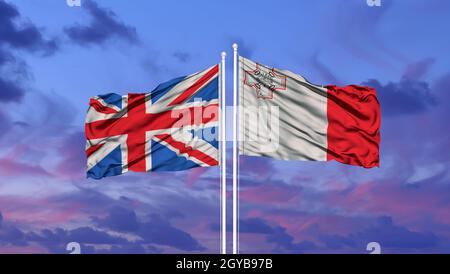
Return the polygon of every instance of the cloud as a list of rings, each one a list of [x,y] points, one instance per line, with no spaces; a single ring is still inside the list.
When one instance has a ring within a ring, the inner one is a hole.
[[[403,77],[407,79],[416,80],[418,80],[422,78],[426,75],[430,68],[435,62],[435,58],[426,58],[408,65],[404,73]]]
[[[274,251],[278,253],[295,253],[310,252],[318,248],[313,242],[305,240],[306,241],[295,242],[293,236],[289,235],[285,228],[279,226],[275,228],[274,233],[267,235],[267,241],[276,245]]]
[[[17,246],[26,246],[27,242],[25,238],[26,235],[20,230],[17,228],[13,226],[7,225],[3,225],[0,229],[0,243],[3,244],[9,244]]]
[[[0,66],[5,64],[10,63],[15,61],[15,59],[10,52],[7,51],[3,49],[0,49]]]
[[[329,67],[324,64],[319,58],[319,54],[317,51],[311,58],[310,60],[311,64],[318,72],[324,81],[326,81],[330,84],[339,85],[341,82],[329,68]]]
[[[239,231],[241,234],[242,242],[244,242],[252,236],[250,235],[258,234],[265,235],[266,242],[274,245],[272,252],[281,253],[300,253],[308,251],[310,252],[317,249],[317,246],[313,242],[305,240],[306,241],[295,241],[293,236],[290,235],[285,228],[277,224],[272,225],[264,219],[255,217],[251,218],[241,219],[239,223]],[[218,230],[220,226],[215,226],[211,227]],[[251,249],[245,252],[255,252]]]
[[[98,224],[102,227],[106,227],[116,231],[127,232],[133,232],[137,230],[139,225],[137,219],[135,212],[133,210],[129,210],[122,207],[116,206],[111,208],[109,212],[108,216],[103,219],[94,218]]]
[[[335,250],[343,249],[346,247],[354,248],[358,248],[358,246],[356,242],[351,238],[339,235],[334,235],[324,234],[319,237],[319,239],[326,245],[324,246],[328,249]],[[360,246],[361,250],[363,246],[364,245]]]
[[[40,166],[26,163],[15,160],[17,159],[4,158],[0,158],[0,174],[7,176],[36,176],[49,177],[52,175]]]
[[[249,203],[274,204],[279,206],[289,204],[295,200],[301,194],[302,188],[297,186],[290,186],[285,184],[281,181],[271,180],[271,182],[257,186],[248,187],[241,190],[239,195],[241,200]]]
[[[70,102],[56,94],[45,94],[38,91],[28,92],[26,97],[21,100],[8,115],[0,110],[0,134],[1,142],[0,147],[2,154],[7,153],[9,155],[0,155],[0,174],[18,177],[25,176],[59,177],[60,179],[69,178],[84,177],[85,165],[85,157],[84,152],[85,142],[84,135],[81,131],[75,130],[72,122],[76,115],[76,111]],[[26,151],[19,151],[14,155],[15,149],[25,147]],[[50,157],[53,163],[47,162]]]
[[[83,253],[119,253],[123,252],[148,253],[174,252],[174,250],[189,252],[195,252],[209,250],[214,247],[216,235],[212,236],[201,227],[202,218],[209,218],[211,211],[217,212],[214,206],[209,207],[197,197],[192,196],[194,191],[188,188],[182,194],[178,193],[174,196],[166,193],[155,183],[149,190],[147,177],[140,177],[144,180],[137,180],[140,176],[133,176],[131,181],[116,180],[97,186],[82,181],[74,182],[66,191],[57,195],[49,191],[44,195],[50,195],[37,199],[22,199],[16,196],[2,196],[0,206],[8,217],[14,221],[14,226],[25,234],[24,246],[45,247],[49,252],[60,253],[66,253],[65,246],[68,242],[75,241],[81,244]],[[183,212],[174,212],[179,209],[179,204],[184,204],[183,209],[191,213],[188,220],[183,218]],[[0,251],[2,246],[14,246],[10,239],[7,243],[0,243]],[[204,247],[195,237],[205,240],[209,247]],[[149,199],[151,204],[135,198],[137,194],[143,199]],[[160,187],[167,188],[167,184],[173,184],[169,179]],[[61,227],[60,224],[70,225],[70,229]],[[180,228],[186,226],[191,230],[187,232]],[[28,231],[19,229],[18,225],[31,230]],[[123,197],[122,193],[133,196],[133,198]],[[173,225],[172,220],[177,220],[178,226]],[[148,197],[148,193],[155,193],[154,197]],[[175,199],[179,195],[186,199]],[[40,230],[40,227],[47,227],[47,230]],[[182,180],[175,182],[182,185]],[[102,239],[94,242],[94,238]],[[121,191],[120,186],[126,187]]]
[[[0,101],[5,102],[17,102],[21,100],[25,93],[25,90],[16,83],[15,82],[4,79],[0,76]]]
[[[249,218],[241,220],[240,219],[239,226],[239,231],[242,233],[252,233],[269,234],[274,232],[273,228],[266,222],[262,219],[258,218]]]
[[[25,94],[25,90],[19,80],[27,79],[29,75],[28,70],[25,63],[20,61],[16,59],[10,51],[0,48],[0,102],[20,102]]]
[[[242,172],[240,173],[244,176],[255,176],[259,179],[267,178],[274,175],[276,170],[273,165],[274,161],[269,158],[264,157],[243,156],[240,160],[240,164]],[[244,181],[244,184],[255,184],[249,181]],[[227,163],[232,163],[230,158]]]
[[[404,78],[397,82],[390,82],[384,85],[379,82],[378,80],[372,79],[362,83],[362,85],[369,86],[376,89],[378,98],[380,101],[381,111],[382,115],[389,116],[395,116],[415,114],[424,112],[436,105],[436,101],[427,82],[412,80]]]
[[[379,34],[377,30],[384,17],[391,9],[394,4],[389,1],[385,1],[382,8],[370,8],[362,3],[356,3],[353,1],[340,1],[335,8],[330,8],[331,14],[327,15],[328,21],[324,26],[325,32],[329,33],[328,37],[335,43],[340,43],[350,54],[359,59],[383,68],[392,68],[391,60],[404,62],[405,58],[400,52],[391,49],[386,45],[385,41]],[[327,23],[333,21],[332,27]]]
[[[181,51],[174,52],[172,56],[178,60],[178,61],[182,63],[186,63],[190,61],[191,60],[191,56],[190,53]]]
[[[0,91],[0,102],[19,102],[25,96],[25,89],[20,81],[28,77],[28,72],[25,63],[17,59],[12,52],[14,50],[22,50],[34,53],[37,52],[45,56],[51,55],[59,49],[57,39],[45,39],[42,29],[30,22],[21,22],[25,21],[16,7],[2,0],[0,0]]]
[[[253,56],[254,52],[255,49],[246,42],[245,41],[242,37],[234,36],[232,36],[228,38],[227,43],[228,43],[227,48],[233,43],[236,43],[238,46],[239,55],[243,56],[247,58],[251,58]]]
[[[439,241],[438,237],[431,233],[414,232],[404,227],[393,224],[392,217],[388,216],[382,216],[377,218],[375,224],[367,229],[357,233],[356,238],[366,239],[373,239],[379,242],[384,246],[390,248],[395,248],[418,249],[432,247],[437,245]]]
[[[141,244],[152,244],[163,245],[176,248],[185,251],[200,251],[205,249],[190,234],[171,225],[166,219],[156,214],[152,214],[149,216],[147,221],[139,221],[136,216],[135,211],[121,207],[114,207],[109,212],[108,216],[103,219],[95,218],[94,219],[99,226],[121,232],[130,232],[142,239]]]
[[[7,3],[2,0],[0,0],[0,45],[4,45],[9,46],[15,49],[22,49],[33,52],[35,51],[39,51],[46,55],[52,55],[58,48],[58,42],[54,39],[45,39],[43,33],[33,24],[29,22],[19,24],[17,22],[21,15],[20,14],[16,7]]]
[[[167,62],[165,61],[161,52],[153,49],[149,49],[146,53],[142,61],[141,60],[141,65],[152,77],[152,81],[155,82],[167,81],[168,74],[172,78],[176,71],[172,71],[172,68],[168,66]]]
[[[142,223],[138,235],[142,237],[146,242],[151,243],[162,245],[170,246],[185,251],[201,251],[205,249],[201,244],[188,233],[172,226],[166,219],[162,218],[158,215],[152,215],[148,222]]]
[[[146,248],[139,244],[129,244],[127,245],[114,245],[110,248],[107,250],[100,250],[97,252],[112,254],[135,254],[154,253],[159,253],[159,250],[156,248],[151,246]]]
[[[447,111],[450,111],[450,106],[449,108],[450,102],[450,92],[448,92],[448,90],[450,86],[450,73],[447,73],[439,78],[434,84],[433,87],[433,91],[434,91],[439,95],[439,99],[444,103],[443,105]]]
[[[133,250],[137,253],[145,253],[146,249],[142,246],[136,243],[131,242],[123,237],[111,235],[107,232],[90,227],[84,226],[72,229],[57,228],[51,229],[43,229],[37,232],[27,232],[19,228],[13,223],[3,221],[2,216],[0,211],[0,244],[4,246],[11,246],[28,247],[38,245],[47,248],[49,252],[58,253],[68,253],[65,246],[70,242],[76,242],[80,244],[82,248],[82,253],[119,253],[130,252]],[[151,252],[157,249],[153,247],[149,246]],[[102,247],[106,245],[111,248]]]
[[[11,244],[17,246],[26,246],[27,244],[25,237],[25,233],[24,233],[13,225],[9,224],[4,221],[2,213],[0,211],[0,246],[6,244]]]
[[[73,230],[68,231],[67,235],[67,239],[78,242],[88,244],[115,244],[128,243],[128,241],[123,238],[119,237],[112,236],[105,232],[94,229],[90,227],[81,227]]]
[[[47,248],[54,253],[67,253],[66,246],[69,242],[76,242],[82,244],[82,253],[93,253],[94,249],[90,250],[84,247],[89,244],[92,245],[130,245],[131,243],[123,237],[113,236],[105,232],[94,229],[90,227],[80,227],[72,230],[68,230],[61,228],[57,228],[52,230],[48,229],[44,229],[37,233],[31,232],[26,234],[26,240],[30,243],[37,243]]]
[[[405,227],[400,226],[393,223],[392,217],[388,216],[380,216],[374,220],[372,225],[358,232],[347,235],[349,236],[331,235],[324,234],[320,236],[321,241],[325,243],[326,248],[332,249],[359,248],[362,250],[367,243],[372,241],[379,242],[383,249],[394,250],[402,249],[406,250],[423,249],[437,247],[439,244],[440,239],[432,233],[414,232]]]
[[[64,28],[64,31],[72,41],[80,45],[88,46],[89,45],[102,44],[114,38],[121,39],[126,41],[131,44],[135,44],[138,43],[138,35],[136,30],[134,27],[128,26],[118,20],[116,15],[113,11],[99,7],[94,1],[84,1],[83,6],[89,14],[91,18],[90,24],[86,26],[76,25]]]
[[[10,120],[10,118],[1,111],[0,112],[0,138],[8,131],[9,131],[12,125],[12,123]]]
[[[74,177],[84,177],[86,161],[85,150],[85,136],[83,132],[75,132],[67,135],[64,139],[61,146],[59,147],[58,151],[62,158],[60,162],[56,168],[57,173],[63,176]]]

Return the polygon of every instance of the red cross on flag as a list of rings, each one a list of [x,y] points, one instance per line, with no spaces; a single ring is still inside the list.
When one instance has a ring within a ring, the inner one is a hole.
[[[130,93],[126,95],[111,93],[92,97],[86,118],[85,130],[86,136],[87,176],[95,179],[122,174],[128,171],[142,172],[151,171],[170,171],[183,170],[198,167],[205,167],[218,165],[218,129],[219,117],[218,113],[219,105],[218,97],[219,83],[218,79],[219,65],[215,65],[205,70],[188,76],[177,78],[161,84],[151,92],[145,93]]]

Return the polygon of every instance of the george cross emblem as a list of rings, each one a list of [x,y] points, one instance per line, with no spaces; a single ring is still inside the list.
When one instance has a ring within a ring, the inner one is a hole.
[[[256,68],[250,71],[244,70],[244,84],[248,86],[252,87],[256,90],[256,94],[257,98],[266,99],[273,99],[273,95],[274,91],[279,90],[286,90],[286,76],[277,74],[274,68],[270,69],[256,64]]]

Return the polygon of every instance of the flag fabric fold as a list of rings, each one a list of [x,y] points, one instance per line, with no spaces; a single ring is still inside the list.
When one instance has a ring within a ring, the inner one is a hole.
[[[343,87],[315,85],[309,82],[303,77],[290,71],[273,68],[255,62],[240,56],[239,63],[240,146],[239,151],[240,155],[263,156],[284,160],[328,161],[333,160],[346,164],[361,166],[368,168],[379,166],[380,120],[380,109],[375,90],[369,87],[353,85]]]

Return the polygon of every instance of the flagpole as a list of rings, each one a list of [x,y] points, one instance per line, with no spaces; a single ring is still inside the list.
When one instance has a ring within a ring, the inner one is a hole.
[[[221,90],[221,118],[220,122],[221,140],[221,253],[226,255],[226,130],[226,126],[225,128],[226,120],[226,100],[225,93],[226,95],[225,82],[225,63],[226,53],[224,50],[221,54]]]
[[[233,81],[233,189],[232,193],[233,201],[233,254],[238,254],[238,226],[237,189],[237,67],[238,51],[237,53],[238,46],[235,42],[232,46],[233,48]]]

